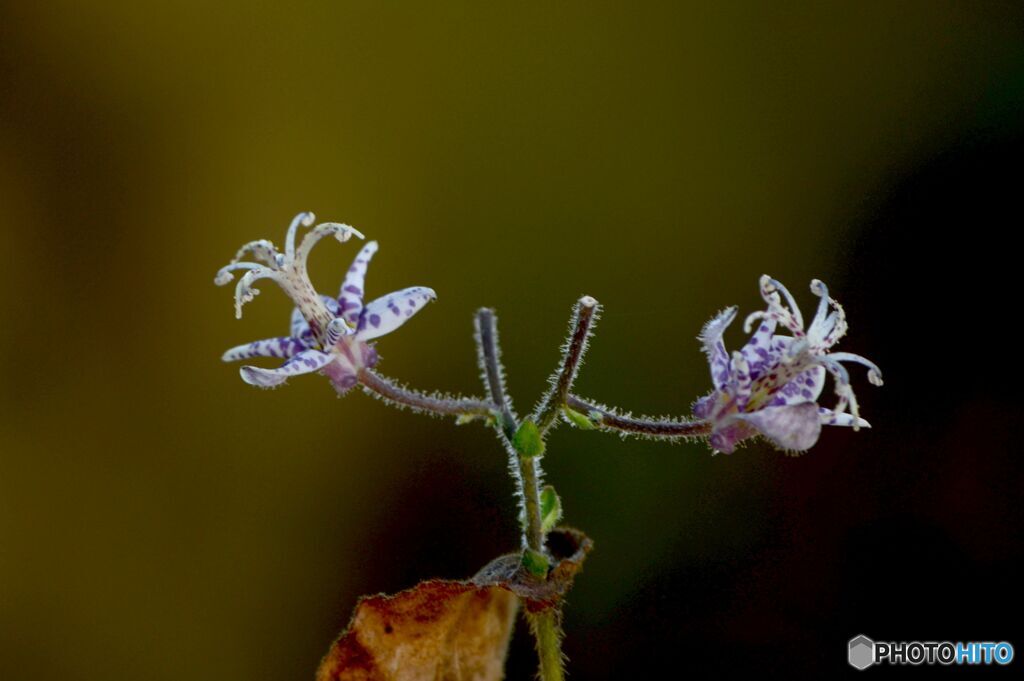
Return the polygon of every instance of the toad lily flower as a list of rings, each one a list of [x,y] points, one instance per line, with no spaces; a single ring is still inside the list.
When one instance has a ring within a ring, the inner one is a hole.
[[[291,316],[291,336],[256,341],[230,349],[223,356],[223,361],[235,361],[261,357],[276,357],[288,360],[279,368],[273,370],[244,365],[240,370],[241,378],[249,384],[265,388],[277,386],[293,376],[319,371],[328,377],[338,392],[343,394],[357,384],[360,371],[374,366],[379,358],[371,341],[396,329],[437,296],[431,288],[413,287],[392,293],[363,305],[363,286],[368,265],[378,247],[375,241],[368,242],[360,251],[346,274],[338,298],[317,294],[309,280],[306,261],[313,246],[324,237],[333,236],[343,244],[354,235],[363,238],[354,228],[336,223],[323,223],[310,230],[296,248],[295,243],[298,228],[312,226],[315,219],[313,213],[301,213],[291,223],[286,236],[284,253],[279,253],[270,241],[260,240],[245,244],[230,263],[219,271],[215,279],[216,285],[224,285],[233,280],[235,271],[246,270],[235,286],[236,316],[240,318],[243,305],[260,292],[252,286],[259,279],[271,279],[297,304]],[[251,254],[256,262],[242,261],[245,254]]]
[[[708,357],[714,388],[713,392],[697,401],[693,409],[695,416],[711,423],[710,444],[715,450],[730,453],[741,440],[762,435],[784,450],[805,451],[816,443],[823,425],[851,426],[854,430],[871,425],[861,418],[844,362],[860,363],[868,368],[868,380],[875,385],[882,385],[881,373],[876,365],[857,354],[828,352],[848,330],[842,306],[829,296],[827,287],[820,280],[812,280],[810,287],[812,293],[820,298],[817,312],[809,327],[805,329],[802,315],[791,294],[781,283],[765,275],[760,280],[761,294],[767,305],[767,310],[752,313],[745,322],[744,331],[749,334],[755,321],[759,326],[742,349],[729,355],[722,340],[723,333],[736,316],[737,307],[727,308],[706,324],[699,338]],[[823,389],[827,372],[833,377],[838,402],[833,409],[818,406],[817,400]],[[792,335],[776,335],[775,330],[780,326]]]

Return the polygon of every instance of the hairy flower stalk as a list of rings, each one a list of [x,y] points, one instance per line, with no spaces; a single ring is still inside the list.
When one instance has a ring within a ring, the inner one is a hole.
[[[628,413],[622,413],[617,409],[597,404],[574,395],[569,395],[565,404],[572,411],[585,417],[586,427],[595,427],[618,433],[624,436],[632,436],[671,441],[678,441],[708,437],[712,424],[703,420],[691,420],[672,418],[635,417]],[[569,418],[570,422],[580,426],[579,420]]]
[[[305,263],[313,246],[328,235],[343,243],[362,234],[347,225],[326,223],[313,227],[314,215],[301,212],[287,230],[283,253],[267,240],[249,241],[217,275],[214,282],[224,286],[244,271],[235,288],[236,317],[258,292],[252,285],[263,278],[275,282],[294,302],[290,335],[240,345],[224,353],[225,362],[270,357],[286,360],[276,370],[244,365],[239,372],[245,382],[263,388],[275,387],[293,376],[316,372],[326,376],[340,395],[357,386],[391,406],[439,416],[455,417],[459,423],[480,420],[494,426],[508,455],[520,510],[522,553],[512,560],[529,585],[551,589],[559,583],[546,538],[562,515],[562,503],[552,486],[543,486],[540,462],[545,453],[545,437],[562,419],[579,428],[670,441],[705,439],[715,451],[732,452],[742,442],[760,436],[787,451],[804,451],[815,445],[823,425],[870,427],[861,416],[845,363],[865,365],[870,383],[883,384],[877,365],[858,355],[831,351],[848,329],[844,312],[823,283],[813,279],[810,289],[820,299],[815,316],[807,326],[793,296],[782,284],[766,275],[760,278],[760,291],[767,307],[748,316],[744,330],[752,335],[739,351],[727,353],[722,336],[737,314],[735,306],[724,310],[706,324],[698,337],[711,367],[712,391],[693,404],[693,419],[638,417],[575,395],[572,390],[601,306],[588,295],[575,303],[559,366],[550,379],[550,386],[531,415],[521,420],[514,412],[505,381],[495,315],[489,308],[477,311],[475,325],[478,358],[487,399],[467,398],[411,390],[377,372],[376,339],[397,329],[437,297],[430,287],[410,287],[364,303],[365,272],[378,247],[375,241],[364,244],[346,273],[337,297],[318,294],[311,285]],[[536,644],[542,681],[563,680],[562,627],[561,593],[526,610]],[[817,404],[828,374],[832,377],[837,402],[830,409]],[[297,245],[299,228],[312,228]]]
[[[563,347],[563,355],[559,368],[550,380],[552,388],[544,397],[534,412],[534,419],[543,434],[554,424],[559,413],[565,408],[574,381],[586,350],[593,327],[599,315],[599,303],[591,296],[583,296],[576,303],[570,323],[570,333]]]

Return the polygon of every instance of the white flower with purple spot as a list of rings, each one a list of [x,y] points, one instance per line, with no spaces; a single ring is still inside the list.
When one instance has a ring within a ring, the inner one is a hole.
[[[251,385],[268,388],[283,384],[289,377],[318,371],[327,376],[340,394],[357,385],[361,370],[373,368],[379,358],[371,341],[396,329],[437,296],[431,288],[412,287],[383,296],[364,305],[364,283],[368,265],[378,247],[375,241],[368,242],[361,250],[348,270],[337,298],[318,294],[309,280],[306,261],[313,246],[327,235],[344,243],[354,235],[363,238],[354,228],[336,223],[323,223],[310,230],[296,248],[295,241],[299,227],[311,227],[315,219],[312,213],[301,213],[291,223],[286,236],[284,253],[280,253],[268,240],[253,241],[244,245],[229,264],[220,270],[215,279],[216,285],[224,285],[233,280],[235,271],[245,270],[235,289],[236,316],[240,318],[243,305],[260,292],[252,286],[259,279],[271,279],[297,304],[291,316],[291,336],[256,341],[230,349],[223,356],[223,361],[235,361],[261,357],[276,357],[288,360],[276,370],[243,365],[240,370],[241,378]],[[241,260],[248,253],[255,262]]]
[[[858,406],[844,362],[860,363],[868,368],[868,380],[875,385],[882,385],[881,372],[875,364],[856,354],[828,352],[848,330],[842,306],[829,296],[827,287],[820,280],[812,280],[810,290],[820,298],[817,312],[809,327],[805,329],[803,317],[792,295],[781,283],[765,275],[760,280],[761,293],[768,309],[750,314],[743,327],[748,334],[756,322],[758,327],[744,347],[729,356],[721,337],[736,315],[737,307],[727,308],[707,323],[699,338],[709,359],[714,391],[696,402],[693,409],[695,416],[711,424],[709,443],[714,450],[729,453],[742,441],[760,434],[784,450],[805,451],[817,442],[822,425],[852,426],[854,430],[871,425],[859,416]],[[817,401],[824,387],[826,372],[833,376],[838,403],[831,409],[818,406]],[[792,335],[778,335],[774,332],[780,325]]]

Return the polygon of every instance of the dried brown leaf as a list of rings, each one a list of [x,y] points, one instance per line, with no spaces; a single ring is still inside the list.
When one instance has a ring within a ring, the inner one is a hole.
[[[317,673],[316,681],[498,681],[504,677],[504,663],[517,605],[517,596],[523,599],[529,611],[538,611],[555,606],[570,586],[592,544],[584,534],[576,530],[560,528],[548,534],[548,551],[556,561],[546,580],[538,580],[522,567],[519,554],[510,554],[492,561],[469,581],[429,580],[392,596],[380,595],[361,598],[348,627],[333,645],[321,663]]]
[[[348,628],[335,643],[322,662],[317,674],[317,681],[496,681],[503,678],[504,661],[516,609],[516,596],[499,587],[481,587],[468,583],[453,581],[430,580],[392,596],[378,595],[362,599]]]

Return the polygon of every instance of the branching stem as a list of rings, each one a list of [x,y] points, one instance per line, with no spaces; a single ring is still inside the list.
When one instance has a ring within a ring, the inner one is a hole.
[[[478,311],[476,317],[476,335],[480,364],[487,389],[501,416],[499,432],[509,452],[514,456],[518,471],[519,492],[523,501],[524,522],[522,528],[525,547],[542,555],[546,554],[544,533],[542,529],[538,457],[521,456],[512,443],[519,426],[506,393],[501,365],[495,316],[491,310],[485,308]],[[528,615],[538,651],[541,681],[560,681],[564,680],[563,657],[561,647],[560,606],[537,613]]]

